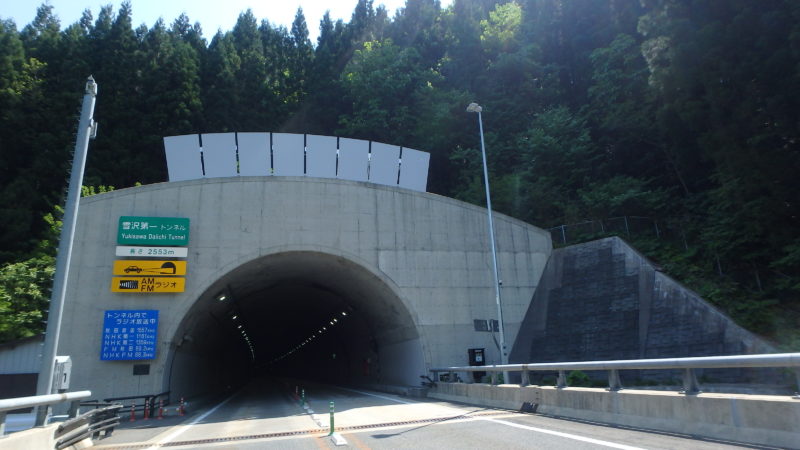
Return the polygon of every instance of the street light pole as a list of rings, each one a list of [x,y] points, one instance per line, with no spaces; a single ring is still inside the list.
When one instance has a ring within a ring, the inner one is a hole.
[[[87,79],[75,145],[70,181],[65,205],[56,263],[54,278],[42,357],[42,365],[37,384],[37,395],[46,395],[52,393],[54,370],[61,325],[61,318],[66,295],[67,280],[77,219],[80,196],[89,140],[94,137],[96,126],[93,117],[97,86],[92,76]],[[40,426],[46,423],[49,406],[38,406],[36,425]]]
[[[501,351],[501,364],[508,364],[508,355],[505,341],[504,324],[501,302],[501,292],[499,279],[496,248],[490,192],[488,173],[481,113],[483,108],[476,103],[471,103],[466,110],[468,112],[476,112],[478,116],[483,166],[483,171],[485,183],[487,207],[488,223],[492,257],[494,282],[495,288],[495,297],[497,309]],[[503,372],[505,383],[509,382],[507,372]],[[493,327],[489,328],[493,331]]]

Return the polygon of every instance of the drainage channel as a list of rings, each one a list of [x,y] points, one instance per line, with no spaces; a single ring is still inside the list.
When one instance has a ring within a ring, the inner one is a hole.
[[[171,442],[162,444],[158,447],[176,447],[229,442],[307,435],[321,435],[328,432],[328,427],[314,429],[236,436]],[[487,411],[453,416],[393,422],[336,427],[337,432],[373,429],[388,427],[436,423],[454,420],[461,420],[479,416],[489,416],[508,415],[512,411]],[[133,450],[154,447],[152,443],[145,443],[141,444],[124,444],[106,447],[102,446],[102,450]]]

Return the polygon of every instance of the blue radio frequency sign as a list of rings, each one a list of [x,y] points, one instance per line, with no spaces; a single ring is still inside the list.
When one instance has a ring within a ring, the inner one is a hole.
[[[154,359],[156,354],[156,345],[159,310],[106,310],[104,314],[102,342],[100,356],[100,360],[141,360]]]

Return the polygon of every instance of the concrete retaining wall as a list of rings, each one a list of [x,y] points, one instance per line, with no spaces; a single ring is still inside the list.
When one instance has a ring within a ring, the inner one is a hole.
[[[514,385],[493,386],[485,384],[441,383],[428,392],[428,397],[444,400],[505,409],[519,410],[525,401],[533,404],[537,413],[668,432],[761,445],[795,448],[800,442],[800,400],[785,396],[769,396],[726,394],[703,394],[696,396],[688,396],[673,392],[634,390],[625,390],[614,392],[593,388],[571,388],[559,389],[547,386],[535,386],[521,387]]]
[[[744,329],[694,292],[664,274],[653,264],[620,238],[612,237],[558,249],[553,252],[543,274],[510,355],[511,363],[639,359],[771,353],[776,351],[770,344]],[[698,375],[711,382],[769,382],[777,384],[787,382],[778,371],[766,369],[699,370]],[[657,371],[626,371],[620,375],[628,378],[667,379],[680,377],[679,372]]]

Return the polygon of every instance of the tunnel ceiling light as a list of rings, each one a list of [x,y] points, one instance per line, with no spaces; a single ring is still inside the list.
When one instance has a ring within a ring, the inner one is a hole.
[[[347,316],[347,313],[343,311],[341,313],[342,316]]]
[[[237,329],[238,328],[241,329],[242,327],[242,325],[238,325]]]
[[[238,316],[239,315],[233,315],[232,318],[232,320],[237,320]]]
[[[222,294],[220,294],[217,298],[217,300],[221,302],[226,300],[226,295]]]

